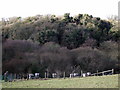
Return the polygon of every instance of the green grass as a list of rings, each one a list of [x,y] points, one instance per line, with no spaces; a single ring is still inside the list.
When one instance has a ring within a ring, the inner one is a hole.
[[[74,78],[58,79],[42,80],[29,80],[10,82],[2,82],[2,87],[5,88],[118,88],[118,75],[111,75],[107,76],[94,76],[90,77],[78,78]]]

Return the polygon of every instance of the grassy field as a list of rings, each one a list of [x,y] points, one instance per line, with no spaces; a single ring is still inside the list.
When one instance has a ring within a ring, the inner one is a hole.
[[[90,77],[78,78],[74,78],[58,79],[42,80],[28,80],[24,81],[8,82],[3,82],[2,85],[3,88],[118,88],[118,75],[111,75],[109,76],[94,76]]]

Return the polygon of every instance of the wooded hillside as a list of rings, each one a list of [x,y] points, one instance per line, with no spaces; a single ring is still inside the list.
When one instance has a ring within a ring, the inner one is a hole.
[[[62,76],[65,71],[68,76],[72,71],[79,72],[80,70],[92,72],[96,72],[98,70],[100,71],[110,69],[115,69],[115,72],[118,73],[118,64],[119,66],[118,59],[118,42],[120,38],[120,32],[118,29],[118,21],[113,19],[106,20],[102,20],[101,18],[86,14],[79,14],[75,16],[70,16],[70,13],[66,13],[62,16],[48,15],[45,16],[39,15],[31,17],[24,18],[18,17],[14,17],[6,19],[2,19],[2,21],[0,21],[0,29],[2,33],[3,51],[3,72],[8,71],[12,73],[31,73],[40,72],[42,78],[44,76],[44,72],[46,71],[50,73],[51,73],[55,72]]]

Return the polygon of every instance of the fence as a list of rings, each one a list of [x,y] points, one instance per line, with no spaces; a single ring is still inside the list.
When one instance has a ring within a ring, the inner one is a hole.
[[[90,72],[84,73],[81,69],[81,73],[80,74],[76,73],[71,73],[76,75],[73,76],[72,77],[70,73],[70,78],[75,77],[79,75],[80,77],[93,76],[99,76],[106,75],[110,75],[114,74],[114,69],[110,70],[104,71],[101,72],[98,72],[98,69],[97,72],[92,74]],[[30,79],[29,76],[29,74],[24,75],[26,74],[13,74],[11,73],[7,75],[7,81],[10,81],[22,79]],[[0,79],[5,80],[5,77],[1,75],[0,74]],[[65,80],[66,76],[65,71],[63,74],[63,77]],[[48,78],[48,76],[46,72],[45,74],[45,78]],[[37,77],[36,79],[38,79]],[[54,78],[54,77],[53,76],[53,78]],[[32,79],[32,78],[31,77],[31,79]]]
[[[104,75],[110,75],[114,74],[114,69],[105,71],[101,72],[96,71],[98,72],[96,73],[91,74],[91,76],[95,76]]]
[[[114,74],[114,69],[111,70],[103,71],[102,72],[98,72],[98,69],[96,73],[91,74],[91,72],[84,73],[81,69],[80,77],[93,76],[97,76],[110,75]],[[71,79],[71,75],[70,73],[70,77]]]
[[[28,79],[29,78],[28,75],[22,74],[15,74],[9,73],[9,74],[5,76],[6,75],[0,75],[0,80],[5,80],[5,82],[7,81],[11,81],[10,82],[14,80],[15,80]]]

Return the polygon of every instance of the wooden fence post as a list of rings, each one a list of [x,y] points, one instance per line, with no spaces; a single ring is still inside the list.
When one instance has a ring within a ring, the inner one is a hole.
[[[98,69],[97,71],[97,77],[98,75]]]
[[[14,79],[16,79],[16,72],[14,75]]]
[[[65,80],[65,71],[63,76],[64,78]]]
[[[45,78],[46,80],[46,75],[47,75],[45,71]]]
[[[114,74],[114,69],[112,69],[112,74]]]
[[[46,76],[48,79],[49,75],[48,72],[46,72]]]
[[[29,74],[27,72],[27,79],[26,77],[27,81],[29,78]]]
[[[104,75],[104,72],[101,73]]]
[[[82,69],[81,72],[81,78],[83,74],[83,73]]]

